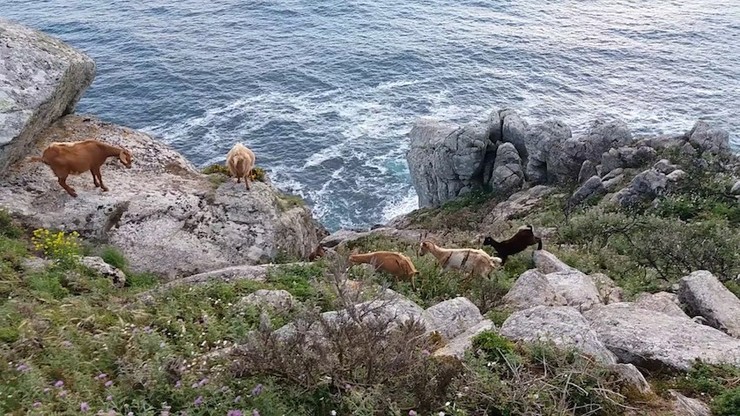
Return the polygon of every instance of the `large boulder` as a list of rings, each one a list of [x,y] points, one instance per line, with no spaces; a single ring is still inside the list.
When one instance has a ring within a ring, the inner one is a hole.
[[[492,176],[490,183],[494,192],[505,195],[513,193],[521,189],[524,182],[524,173],[521,159],[513,144],[509,143],[504,143],[498,147],[494,164]]]
[[[642,146],[637,148],[627,147],[613,148],[604,153],[601,158],[601,168],[602,172],[606,173],[618,168],[635,168],[645,166],[655,159],[657,153],[655,149],[646,146]]]
[[[283,197],[281,193],[265,183],[255,182],[250,192],[232,181],[216,182],[201,174],[181,155],[144,133],[92,119],[75,116],[66,116],[39,135],[34,153],[39,154],[44,145],[52,141],[74,141],[93,137],[105,142],[128,148],[133,154],[133,167],[125,170],[117,161],[111,160],[102,167],[102,178],[111,191],[103,192],[94,186],[89,175],[72,176],[67,181],[80,195],[74,199],[61,189],[49,167],[40,163],[20,162],[13,166],[0,186],[0,206],[17,216],[29,227],[78,231],[85,240],[117,246],[127,258],[134,272],[153,272],[169,278],[209,271],[235,265],[268,262],[280,253],[302,258],[308,256],[318,244],[319,227],[308,208]]]
[[[545,276],[550,284],[560,296],[566,300],[568,306],[571,306],[581,311],[586,310],[601,304],[601,295],[599,291],[591,277],[579,271],[569,271],[550,273]]]
[[[681,279],[678,293],[680,301],[687,306],[690,313],[703,316],[709,325],[740,339],[740,300],[731,292],[711,273],[707,271],[696,271]]]
[[[478,308],[471,301],[464,297],[458,297],[445,301],[441,302],[425,310],[422,315],[422,319],[428,331],[436,331],[449,340],[454,338],[484,320]]]
[[[560,294],[556,290],[545,275],[539,271],[533,269],[525,272],[515,281],[511,288],[503,298],[503,302],[509,309],[516,310],[522,310],[531,308],[537,306],[563,306],[567,305],[567,300]]]
[[[566,210],[571,210],[584,202],[591,200],[600,198],[607,193],[603,183],[600,177],[595,175],[590,178],[572,194],[566,203]]]
[[[624,188],[612,196],[612,201],[624,207],[630,207],[645,201],[650,201],[664,192],[668,183],[668,179],[666,175],[653,169],[648,169],[635,176],[628,186]]]
[[[489,145],[491,145],[487,124],[471,124],[460,128],[425,119],[416,122],[410,133],[411,143],[406,156],[412,181],[418,195],[420,207],[436,207],[447,201],[482,187],[485,181],[484,174]]]
[[[660,292],[656,293],[641,293],[635,298],[634,305],[639,308],[656,311],[672,316],[684,318],[688,318],[681,308],[677,295],[666,292]]]
[[[528,129],[526,139],[527,147],[529,154],[527,159],[526,172],[529,181],[536,184],[542,184],[548,181],[557,182],[557,172],[563,163],[560,156],[564,143],[572,137],[571,129],[563,122],[551,120],[534,125]]]
[[[437,350],[433,354],[434,357],[452,357],[459,360],[463,359],[465,352],[472,347],[472,342],[473,338],[482,332],[488,330],[493,330],[494,326],[493,322],[489,320],[483,320],[449,341],[445,346]]]
[[[699,324],[688,318],[669,315],[652,310],[643,309],[629,303],[616,303],[597,307],[583,313],[601,342],[623,362],[650,369],[674,369],[686,371],[694,365],[696,358],[711,364],[727,364],[740,366],[740,340],[731,337],[716,329]]]
[[[709,124],[703,121],[697,121],[692,129],[688,133],[689,139],[689,143],[702,152],[708,152],[714,154],[725,154],[730,152],[729,139],[729,133],[725,130],[711,127]]]
[[[535,250],[532,255],[535,267],[541,272],[545,274],[560,272],[568,272],[577,271],[577,269],[567,265],[554,255],[548,251],[543,249],[544,250]]]
[[[606,364],[616,364],[616,358],[599,340],[596,333],[589,328],[589,324],[577,310],[571,307],[556,307],[539,306],[513,313],[503,324],[500,331],[501,335],[510,339],[518,341],[531,342],[549,341],[564,348],[574,348],[585,354],[591,355],[600,362]]]
[[[89,57],[57,39],[35,30],[30,29],[0,18],[0,177],[10,165],[24,157],[34,146],[36,136],[61,116],[71,113],[83,93],[92,82],[95,74],[95,64]]]
[[[513,109],[504,109],[499,112],[499,117],[498,119],[501,124],[501,141],[512,144],[524,161],[528,158],[528,154],[531,147],[529,144],[528,131],[529,126],[526,121],[521,118]]]

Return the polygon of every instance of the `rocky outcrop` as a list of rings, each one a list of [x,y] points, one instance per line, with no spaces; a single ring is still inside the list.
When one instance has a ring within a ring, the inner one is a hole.
[[[425,310],[422,315],[422,319],[428,331],[436,331],[446,339],[451,340],[484,320],[478,308],[469,300],[463,297],[458,297],[453,299],[441,302]]]
[[[637,296],[634,302],[635,306],[642,309],[656,311],[676,317],[684,318],[688,318],[681,308],[677,296],[674,294],[666,292],[660,292],[656,293],[642,293]]]
[[[524,172],[522,168],[522,161],[513,144],[509,143],[504,143],[498,147],[494,164],[494,168],[490,183],[493,190],[496,194],[506,195],[511,194],[519,190],[524,182]]]
[[[540,184],[557,181],[558,177],[563,174],[564,169],[565,161],[560,157],[563,146],[572,136],[571,130],[565,123],[558,121],[550,120],[533,126],[529,129],[526,137],[526,141],[529,153],[526,172],[529,181],[535,184]]]
[[[127,258],[134,272],[149,271],[171,278],[237,265],[267,262],[279,254],[301,257],[308,256],[318,243],[319,227],[307,207],[293,204],[268,184],[256,182],[249,193],[231,181],[220,184],[201,174],[178,153],[143,133],[90,118],[75,116],[66,116],[37,137],[35,153],[39,154],[44,145],[52,141],[73,141],[94,137],[102,141],[128,148],[133,154],[134,163],[130,170],[111,160],[102,167],[102,175],[110,191],[105,193],[94,187],[89,175],[70,177],[67,182],[77,189],[79,197],[73,199],[61,189],[50,169],[41,163],[20,162],[11,167],[0,187],[0,205],[31,227],[78,231],[84,239],[117,247]]]
[[[79,99],[93,80],[95,72],[95,64],[89,57],[67,45],[61,41],[46,34],[0,19],[0,177],[11,164],[25,157],[34,146],[37,135],[61,116],[71,113]]]
[[[278,313],[284,313],[290,311],[296,303],[295,299],[287,290],[271,290],[261,289],[242,298],[237,302],[236,306],[238,309],[255,308],[261,310],[268,309]]]
[[[574,268],[569,266],[556,257],[556,256],[548,251],[543,249],[544,250],[535,250],[532,255],[535,267],[541,272],[545,274],[560,272],[578,271]]]
[[[538,306],[526,310],[515,312],[505,321],[500,330],[500,334],[512,340],[530,342],[550,341],[558,346],[577,349],[581,352],[592,356],[602,363],[607,364],[616,364],[616,358],[601,342],[594,331],[589,328],[589,324],[577,310],[571,307],[554,307]]]
[[[490,228],[497,228],[516,217],[524,216],[541,206],[545,197],[553,193],[554,189],[550,187],[542,185],[538,185],[531,188],[520,191],[510,196],[507,200],[496,205],[489,214],[487,214],[482,223],[490,225]]]
[[[691,368],[697,359],[713,364],[727,364],[740,366],[740,340],[733,338],[714,328],[699,324],[688,318],[677,317],[651,310],[643,309],[629,303],[617,303],[604,306],[597,306],[583,314],[597,335],[599,340],[624,363],[631,363],[639,367],[654,369],[668,368],[686,371]]]
[[[642,146],[635,148],[629,147],[611,148],[601,156],[601,172],[606,173],[618,168],[636,168],[648,165],[656,157],[657,153],[655,149],[647,146]]]
[[[567,300],[555,290],[546,276],[538,270],[528,270],[521,275],[514,283],[511,288],[502,300],[506,307],[513,310],[519,310],[528,309],[537,306],[562,306],[567,305]]]
[[[451,340],[443,347],[437,350],[433,354],[434,357],[451,357],[460,360],[464,357],[464,353],[472,347],[472,341],[474,337],[484,331],[494,329],[494,324],[489,320],[483,320],[477,324]]]
[[[580,187],[573,193],[566,203],[566,210],[571,210],[582,203],[595,198],[600,198],[608,192],[599,176],[592,176]]]
[[[599,291],[591,278],[580,271],[574,271],[568,271],[552,273],[544,275],[557,294],[566,300],[566,305],[571,306],[581,311],[587,310],[602,303]]]
[[[703,121],[697,121],[688,134],[688,142],[696,149],[701,152],[707,152],[715,154],[730,153],[729,138],[729,133],[725,130],[711,127],[709,124]]]
[[[680,301],[685,304],[692,315],[700,315],[704,317],[709,325],[740,339],[740,300],[731,292],[711,273],[707,271],[696,271],[681,279],[678,294]]]
[[[485,157],[488,152],[488,147],[492,144],[488,138],[489,130],[485,124],[473,124],[462,127],[455,127],[424,119],[417,122],[410,132],[411,144],[406,156],[413,184],[418,194],[420,207],[435,207],[464,194],[482,187],[486,181],[484,177]]]
[[[598,176],[596,165],[595,163],[589,160],[585,160],[581,166],[578,177],[578,184],[582,184],[590,178],[594,176]]]
[[[667,186],[668,180],[666,175],[653,169],[648,169],[635,176],[628,186],[619,191],[612,197],[612,201],[624,207],[631,207],[643,202],[652,200],[664,192]]]

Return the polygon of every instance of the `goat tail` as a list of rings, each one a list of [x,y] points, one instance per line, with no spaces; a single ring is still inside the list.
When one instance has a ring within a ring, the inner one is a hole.
[[[30,162],[40,162],[45,163],[43,159],[43,157],[35,156],[31,156],[33,157],[29,157],[26,159]]]

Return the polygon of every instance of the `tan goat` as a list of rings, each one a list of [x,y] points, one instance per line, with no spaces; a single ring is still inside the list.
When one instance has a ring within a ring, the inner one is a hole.
[[[386,251],[378,251],[361,254],[351,254],[349,258],[350,264],[358,264],[363,263],[372,265],[377,270],[389,273],[397,278],[406,280],[411,279],[412,288],[415,288],[415,277],[418,272],[409,257],[401,253]]]
[[[246,189],[250,190],[250,181],[249,177],[255,163],[255,155],[251,150],[240,143],[236,143],[228,153],[226,158],[227,166],[231,175],[237,178],[237,183],[240,183],[242,178],[244,178]]]
[[[502,260],[497,257],[492,257],[482,250],[478,249],[448,249],[440,247],[429,240],[425,240],[421,242],[419,250],[419,256],[423,256],[427,253],[431,253],[437,260],[443,269],[455,269],[468,272],[470,278],[474,275],[482,277],[486,277],[494,270],[501,266]]]
[[[95,140],[83,140],[85,141],[51,143],[43,152],[41,157],[30,157],[31,161],[44,163],[50,167],[58,179],[58,183],[73,197],[77,197],[77,193],[73,188],[66,184],[66,180],[69,175],[78,175],[89,170],[93,177],[94,185],[105,191],[109,190],[103,183],[100,168],[109,157],[117,157],[126,168],[131,168],[132,156],[128,150]]]

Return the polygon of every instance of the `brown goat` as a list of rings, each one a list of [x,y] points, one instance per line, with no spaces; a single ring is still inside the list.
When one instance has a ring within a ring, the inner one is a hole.
[[[533,225],[526,225],[519,228],[517,232],[509,239],[499,242],[490,237],[485,237],[483,244],[493,247],[502,261],[502,266],[506,261],[507,257],[518,253],[524,250],[529,246],[537,244],[537,250],[542,250],[542,242],[541,238],[534,235],[533,229]]]
[[[349,258],[350,264],[358,264],[363,263],[372,265],[377,270],[389,273],[397,278],[406,279],[411,279],[412,288],[415,288],[415,277],[418,272],[409,257],[401,253],[386,251],[377,251],[363,254],[351,254]]]
[[[95,140],[85,140],[74,142],[59,142],[51,143],[43,152],[41,157],[31,157],[30,160],[36,162],[42,162],[50,167],[58,179],[58,183],[73,197],[77,197],[76,191],[65,182],[69,175],[78,175],[89,170],[93,177],[94,185],[105,191],[109,190],[103,183],[100,168],[109,157],[117,157],[126,168],[131,168],[132,156],[128,150]]]
[[[226,158],[227,166],[231,175],[237,178],[237,183],[240,183],[242,178],[244,178],[246,189],[250,191],[250,175],[255,163],[255,155],[251,150],[240,143],[236,143],[228,153]]]

